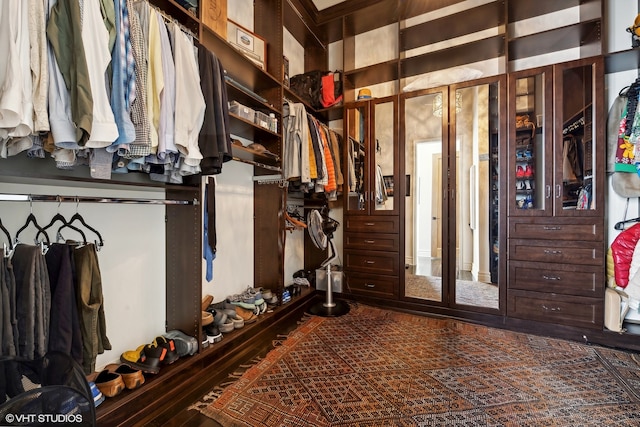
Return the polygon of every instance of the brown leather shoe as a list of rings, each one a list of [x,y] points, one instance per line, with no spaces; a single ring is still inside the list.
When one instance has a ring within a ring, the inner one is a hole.
[[[129,389],[134,389],[144,384],[145,380],[143,373],[139,370],[131,367],[127,365],[123,364],[118,365],[117,364],[106,366],[114,373],[119,374],[122,378],[126,388]]]
[[[118,395],[124,390],[125,386],[121,375],[116,373],[110,372],[105,369],[99,373],[95,380],[95,383],[99,390],[107,397],[113,397]]]

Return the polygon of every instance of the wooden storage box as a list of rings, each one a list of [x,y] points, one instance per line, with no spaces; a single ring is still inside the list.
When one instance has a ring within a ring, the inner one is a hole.
[[[227,40],[227,0],[201,0],[201,9],[202,23],[224,39]]]

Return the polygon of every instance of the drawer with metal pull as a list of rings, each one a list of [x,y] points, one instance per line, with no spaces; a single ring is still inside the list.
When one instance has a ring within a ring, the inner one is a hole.
[[[399,256],[397,252],[391,253],[345,249],[344,252],[344,267],[346,271],[354,271],[373,274],[379,274],[397,276],[399,272]]]
[[[348,290],[355,294],[364,294],[374,296],[387,297],[395,295],[398,288],[398,277],[390,277],[386,276],[361,274],[352,272],[345,273]]]
[[[388,216],[380,215],[378,216],[347,216],[344,218],[345,228],[345,232],[378,233],[399,233],[399,218],[396,216]]]
[[[556,263],[586,265],[604,265],[605,257],[605,251],[603,242],[581,241],[566,241],[544,240],[516,239],[509,239],[508,247],[509,251],[508,257],[509,261],[515,260],[528,261],[535,261],[549,263]]]
[[[588,221],[579,222],[574,218],[556,218],[545,221],[538,218],[509,218],[509,238],[530,239],[567,240],[592,241],[602,241],[604,234],[604,225],[602,222]]]
[[[592,297],[596,298],[601,297],[604,293],[605,276],[603,267],[590,265],[557,264],[519,261],[509,261],[508,266],[508,288],[533,291]]]
[[[398,252],[399,248],[399,234],[369,233],[350,233],[344,233],[344,248],[351,249],[372,250],[390,252]]]
[[[510,317],[551,323],[568,326],[573,326],[599,329],[603,328],[604,308],[603,298],[593,298],[546,293],[515,290],[508,290],[507,301],[507,313]]]

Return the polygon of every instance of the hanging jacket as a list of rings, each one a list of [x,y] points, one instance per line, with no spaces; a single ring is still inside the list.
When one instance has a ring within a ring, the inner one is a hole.
[[[616,237],[611,245],[612,254],[614,263],[615,284],[625,289],[629,282],[629,273],[634,251],[637,243],[640,238],[640,223],[638,223],[623,231]]]
[[[640,300],[640,244],[640,240],[637,244],[633,252],[630,266],[629,271],[629,281],[627,285],[624,290],[630,299],[634,301],[633,305],[637,307]]]

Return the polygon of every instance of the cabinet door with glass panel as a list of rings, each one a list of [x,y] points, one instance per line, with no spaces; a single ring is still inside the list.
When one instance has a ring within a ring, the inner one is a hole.
[[[604,199],[604,154],[605,138],[603,121],[606,114],[603,107],[604,93],[603,61],[601,57],[580,60],[554,65],[554,110],[555,122],[554,145],[554,183],[553,192],[555,216],[590,217],[602,215]]]
[[[553,162],[552,152],[553,126],[553,104],[552,100],[553,80],[553,72],[551,67],[543,67],[510,74],[509,79],[509,152],[507,168],[508,174],[508,203],[510,215],[527,216],[552,215],[553,210],[552,172]]]
[[[370,215],[398,215],[398,195],[393,191],[397,188],[398,154],[397,134],[398,127],[397,96],[349,103],[345,107],[345,124],[346,128],[345,149],[345,205],[347,214]]]

